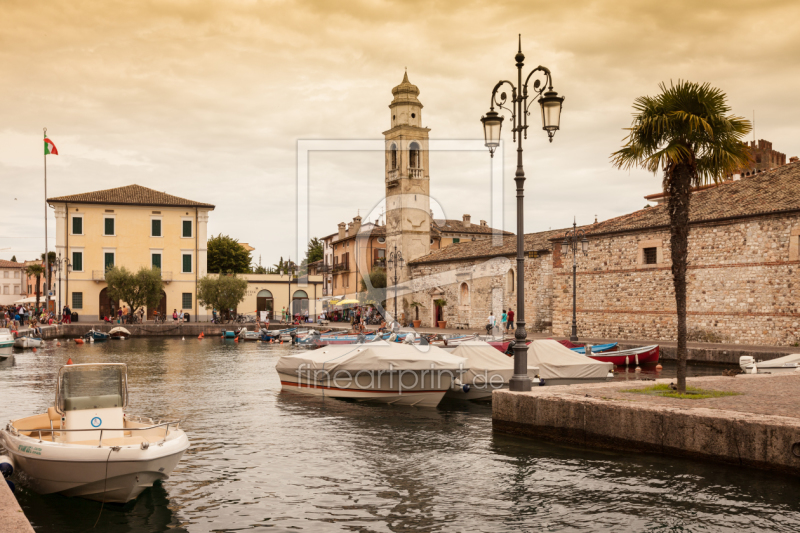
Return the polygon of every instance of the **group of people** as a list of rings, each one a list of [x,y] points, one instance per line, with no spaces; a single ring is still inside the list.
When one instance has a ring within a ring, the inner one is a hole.
[[[514,327],[514,322],[515,314],[513,310],[509,308],[508,310],[503,310],[501,315],[499,324],[497,323],[497,319],[493,313],[490,314],[487,320],[488,321],[487,328],[487,333],[494,334],[499,325],[500,333],[503,333],[509,331]]]
[[[307,323],[311,321],[310,318],[309,311],[299,312],[292,314],[290,310],[284,307],[283,307],[281,311],[281,324],[293,324],[298,325],[301,323]]]
[[[51,311],[44,309],[30,309],[23,304],[17,305],[13,305],[0,306],[0,327],[15,329],[23,327],[30,327],[37,330],[39,324],[43,324],[51,325],[55,323],[60,323],[57,316]]]

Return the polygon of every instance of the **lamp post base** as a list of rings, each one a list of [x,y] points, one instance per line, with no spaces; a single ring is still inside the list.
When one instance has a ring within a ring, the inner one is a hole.
[[[532,382],[529,376],[525,375],[521,376],[513,375],[509,382],[509,390],[516,392],[522,392],[531,391],[532,387]]]
[[[578,335],[571,335],[569,338],[570,342],[577,342],[579,340],[577,336]]]

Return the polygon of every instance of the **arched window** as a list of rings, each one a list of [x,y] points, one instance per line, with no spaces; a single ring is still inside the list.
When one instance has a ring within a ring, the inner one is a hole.
[[[259,312],[259,316],[262,311],[268,312],[268,317],[272,319],[272,313],[274,308],[272,303],[274,302],[272,293],[268,290],[260,290],[257,295],[257,311]]]
[[[293,295],[292,300],[292,314],[299,314],[304,315],[308,310],[308,304],[309,300],[306,292],[301,290],[297,290]]]
[[[397,155],[397,148],[396,144],[393,143],[390,149],[391,155],[391,162],[390,160],[392,170],[396,170],[398,168]]]
[[[469,288],[468,284],[465,282],[460,285],[460,304],[464,306],[470,305],[470,295]]]
[[[509,269],[506,276],[506,291],[509,293],[513,293],[515,290],[514,275],[515,277],[513,269]]]
[[[416,142],[412,142],[409,146],[409,168],[416,169],[421,168],[420,159],[420,145]]]

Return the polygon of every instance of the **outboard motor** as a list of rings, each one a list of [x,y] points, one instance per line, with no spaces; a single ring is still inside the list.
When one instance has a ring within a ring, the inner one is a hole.
[[[397,334],[395,333],[393,333],[389,336],[388,341],[389,342],[395,342],[397,339]]]
[[[428,346],[429,344],[428,338],[423,335],[422,335],[420,339],[420,345],[423,346]]]
[[[516,341],[514,340],[510,340],[507,349],[505,353],[508,355],[514,355],[514,350],[513,350],[516,343]]]
[[[739,364],[741,369],[745,372],[747,371],[746,367],[751,364],[755,364],[755,360],[754,357],[750,356],[741,356],[739,360]]]

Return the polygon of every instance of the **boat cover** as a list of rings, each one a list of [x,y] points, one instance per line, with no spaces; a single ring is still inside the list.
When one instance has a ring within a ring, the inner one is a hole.
[[[451,354],[440,348],[433,346],[422,346],[377,341],[364,344],[332,345],[290,356],[281,356],[276,365],[276,370],[281,374],[295,374],[301,364],[305,364],[304,370],[348,371],[355,372],[362,370],[451,370],[455,371],[468,369],[465,359]]]
[[[538,366],[540,370],[539,375],[545,379],[591,379],[605,378],[613,368],[613,364],[609,362],[600,362],[574,352],[557,341],[548,339],[534,340],[528,347],[528,364]]]
[[[459,344],[450,354],[461,357],[466,359],[469,370],[461,379],[463,383],[479,383],[488,375],[489,380],[494,375],[499,375],[503,377],[503,383],[508,383],[514,373],[514,359],[499,351],[493,346],[483,341],[472,341]],[[539,374],[539,368],[529,363],[528,368],[528,375],[532,378]]]
[[[592,354],[598,353],[605,352],[617,346],[619,343],[609,343],[607,344],[600,344],[592,345]],[[580,354],[585,354],[586,350],[586,346],[581,346],[583,347],[568,348],[573,351]]]
[[[786,366],[791,366],[792,363],[796,363],[800,366],[800,354],[793,354],[774,359],[764,361],[756,362],[756,366],[760,369],[774,368],[778,368]]]
[[[131,334],[126,328],[122,327],[113,327],[109,332],[109,334],[120,333],[126,334],[127,335],[131,335]]]

